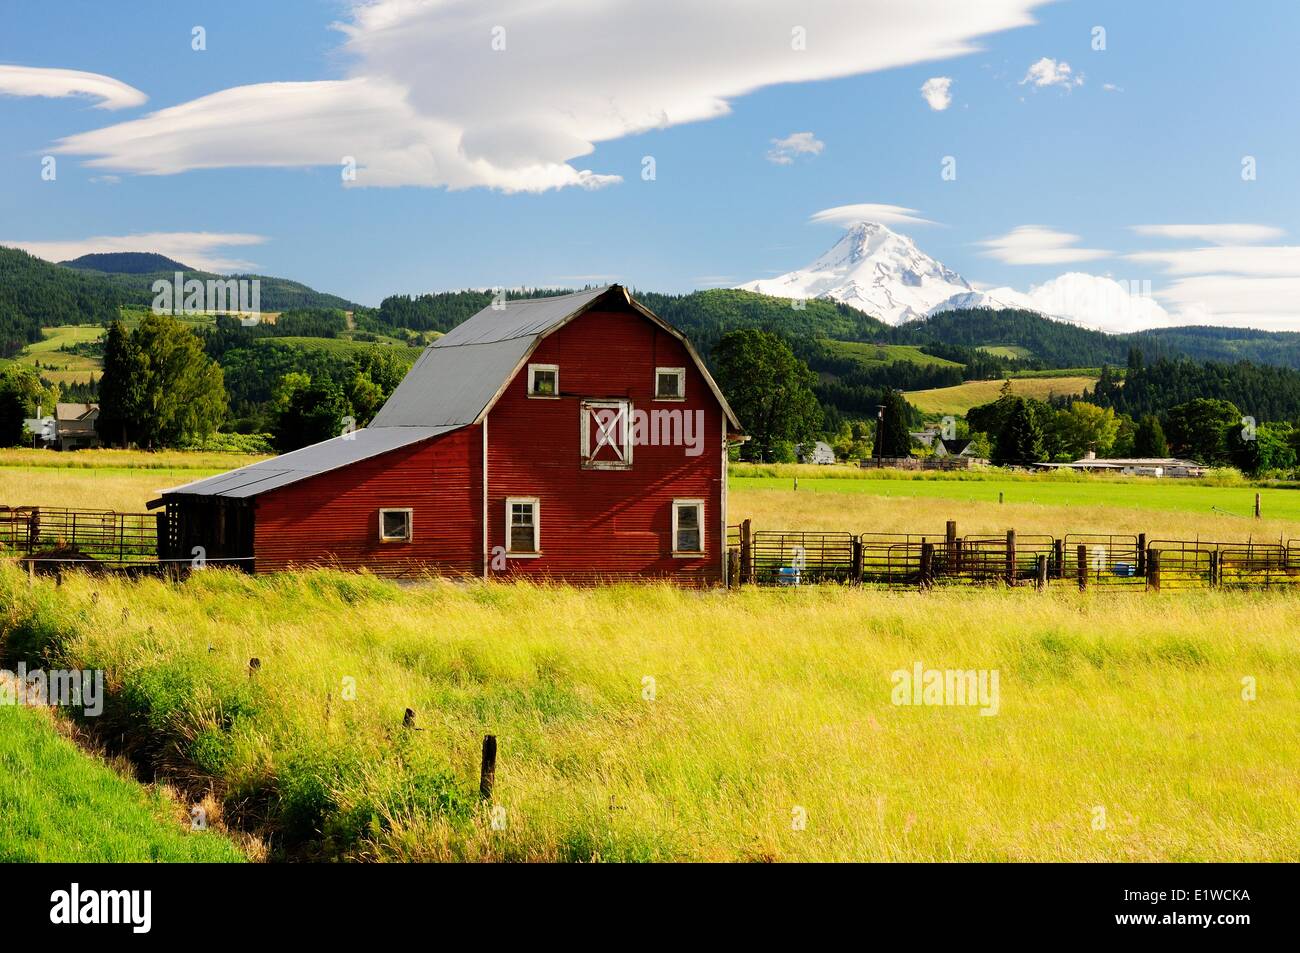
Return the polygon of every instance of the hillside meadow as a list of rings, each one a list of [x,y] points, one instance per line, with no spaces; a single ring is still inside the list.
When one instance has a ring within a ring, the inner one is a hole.
[[[1300,704],[1300,602],[1269,593],[1089,594],[999,589],[895,593],[827,587],[699,593],[652,585],[597,589],[428,581],[406,585],[326,571],[257,578],[211,569],[179,584],[66,575],[62,587],[0,569],[3,655],[106,670],[111,700],[97,732],[121,742],[121,752],[177,789],[209,795],[229,825],[258,834],[273,857],[375,860],[483,860],[1294,861],[1300,858],[1300,764],[1292,751]],[[973,706],[897,705],[895,672],[919,666],[997,672],[996,715]],[[479,747],[488,732],[499,739],[496,791],[490,806],[477,798]],[[415,729],[402,727],[406,708],[415,710]]]
[[[931,415],[949,414],[963,416],[973,407],[989,403],[998,399],[1005,381],[1001,380],[970,381],[950,387],[909,391],[904,394],[906,400],[924,414]],[[1010,378],[1012,394],[1042,400],[1055,396],[1079,395],[1096,384],[1096,376],[1045,376],[1021,377]]]

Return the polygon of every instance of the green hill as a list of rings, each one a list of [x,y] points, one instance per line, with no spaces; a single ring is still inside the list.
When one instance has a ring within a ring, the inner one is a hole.
[[[118,253],[94,253],[83,255],[75,259],[64,261],[59,264],[71,268],[117,274],[140,274],[170,271],[181,271],[188,272],[196,270],[164,255],[146,252],[120,252]]]

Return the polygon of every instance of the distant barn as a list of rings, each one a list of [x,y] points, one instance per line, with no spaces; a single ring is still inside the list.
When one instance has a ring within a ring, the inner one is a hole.
[[[190,560],[197,550],[211,562],[232,561],[256,573],[323,564],[396,576],[429,573],[587,582],[625,578],[663,578],[705,586],[725,579],[727,446],[740,435],[739,423],[700,358],[683,335],[616,286],[564,296],[514,300],[489,306],[427,348],[368,427],[282,456],[167,491],[150,505],[166,507],[160,556]]]

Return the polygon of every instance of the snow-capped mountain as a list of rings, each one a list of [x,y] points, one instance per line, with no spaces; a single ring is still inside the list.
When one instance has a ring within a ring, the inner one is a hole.
[[[852,225],[830,250],[806,267],[774,278],[757,280],[738,286],[742,289],[785,298],[819,298],[843,302],[893,325],[945,311],[976,308],[1032,310],[1053,318],[1112,333],[1168,326],[1174,323],[1166,311],[1149,295],[1149,289],[1137,289],[1108,277],[1070,272],[1021,292],[1006,286],[979,291],[961,276],[918,249],[913,241],[880,223],[864,222]]]
[[[821,298],[843,302],[891,324],[922,318],[935,306],[955,295],[972,293],[974,289],[960,276],[918,249],[912,239],[894,232],[883,224],[864,222],[852,225],[830,250],[806,267],[772,279],[763,279],[740,285],[741,289],[779,297],[812,299]]]

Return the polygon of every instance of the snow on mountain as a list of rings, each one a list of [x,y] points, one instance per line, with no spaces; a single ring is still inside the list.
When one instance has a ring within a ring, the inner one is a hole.
[[[1021,292],[1007,286],[979,291],[959,275],[918,249],[912,240],[879,223],[863,222],[852,225],[832,248],[807,267],[770,279],[761,279],[738,286],[742,289],[784,298],[819,298],[843,302],[893,325],[945,311],[970,308],[1025,309],[1085,327],[1115,333],[1168,326],[1175,323],[1145,287],[1138,288],[1107,277],[1070,272]]]
[[[955,295],[974,291],[963,278],[919,250],[910,238],[896,233],[880,223],[863,222],[852,225],[831,249],[805,268],[771,279],[761,279],[741,285],[741,289],[779,297],[812,299],[821,298],[843,302],[891,324],[922,318],[936,305]]]

